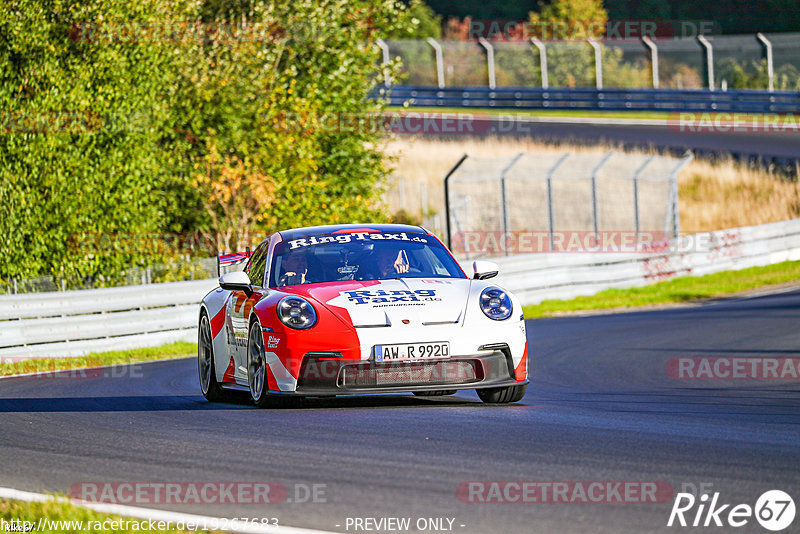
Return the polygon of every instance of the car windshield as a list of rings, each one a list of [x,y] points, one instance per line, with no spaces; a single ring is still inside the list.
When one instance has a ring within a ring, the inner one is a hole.
[[[276,245],[270,271],[270,287],[276,288],[291,285],[352,280],[379,280],[401,278],[464,278],[465,274],[450,254],[436,238],[424,233],[361,231],[338,232],[283,241]]]

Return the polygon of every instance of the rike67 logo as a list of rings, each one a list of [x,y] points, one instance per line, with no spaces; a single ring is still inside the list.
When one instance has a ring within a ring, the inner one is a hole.
[[[742,503],[734,505],[720,502],[720,493],[716,492],[711,496],[704,494],[697,498],[692,493],[677,493],[668,521],[666,526],[697,527],[742,527],[750,523],[753,518],[765,529],[775,532],[782,531],[791,525],[795,517],[796,511],[794,502],[790,495],[780,490],[770,490],[762,494],[757,500],[754,506]]]

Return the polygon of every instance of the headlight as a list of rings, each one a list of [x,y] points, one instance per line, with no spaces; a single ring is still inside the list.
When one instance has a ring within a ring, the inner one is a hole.
[[[481,293],[480,300],[481,309],[486,316],[494,320],[503,320],[507,319],[511,316],[513,309],[512,303],[508,295],[500,289],[495,287],[491,287],[486,289]]]
[[[317,320],[317,315],[315,310],[311,304],[303,298],[294,296],[288,296],[283,298],[278,302],[276,310],[278,316],[283,323],[292,328],[302,330],[310,328],[314,326]]]

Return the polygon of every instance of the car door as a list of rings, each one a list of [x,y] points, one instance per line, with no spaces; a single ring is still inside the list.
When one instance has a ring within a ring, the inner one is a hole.
[[[247,348],[249,329],[249,319],[252,308],[264,294],[263,288],[267,254],[267,243],[265,242],[256,248],[245,270],[250,278],[250,282],[254,292],[249,296],[243,291],[232,291],[230,297],[230,303],[228,307],[233,341],[230,345],[235,366],[234,376],[239,381],[247,384]]]

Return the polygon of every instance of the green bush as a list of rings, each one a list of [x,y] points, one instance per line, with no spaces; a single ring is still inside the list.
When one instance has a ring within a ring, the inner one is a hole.
[[[145,233],[159,230],[164,219],[164,203],[159,189],[166,170],[158,145],[171,104],[166,89],[172,84],[169,49],[155,42],[83,42],[80,24],[106,16],[123,20],[147,20],[161,14],[153,3],[128,1],[86,4],[67,0],[53,0],[46,3],[26,2],[6,4],[0,9],[0,109],[5,119],[0,140],[0,200],[6,212],[0,219],[0,278],[25,277],[50,274],[68,279],[118,276],[124,269],[143,260],[129,253],[89,254],[76,250],[76,241],[82,233]]]
[[[0,220],[0,279],[52,275],[76,285],[89,281],[113,285],[129,267],[181,260],[118,245],[120,235],[202,231],[218,243],[241,244],[273,230],[294,226],[385,218],[375,207],[387,163],[380,149],[381,131],[375,128],[345,130],[313,126],[321,115],[361,115],[379,112],[383,102],[367,99],[380,62],[373,43],[378,38],[407,31],[413,24],[403,4],[390,0],[358,0],[345,3],[321,3],[311,0],[246,2],[146,0],[107,0],[88,4],[77,0],[38,0],[0,6],[0,113],[4,114],[3,134],[0,138],[0,201],[7,211]],[[111,244],[98,251],[82,245],[103,234]],[[246,228],[251,235],[219,236]]]

